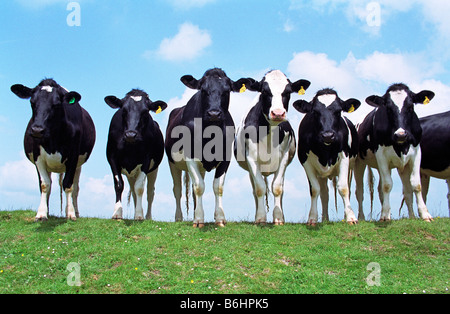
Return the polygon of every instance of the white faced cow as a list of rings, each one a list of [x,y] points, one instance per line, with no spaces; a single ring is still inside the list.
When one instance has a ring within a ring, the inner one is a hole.
[[[75,220],[79,215],[77,201],[79,189],[79,179],[82,165],[88,160],[95,143],[95,129],[94,124],[89,114],[78,104],[81,97],[77,92],[69,92],[51,79],[44,79],[36,88],[31,88],[21,85],[14,85],[10,88],[14,94],[23,99],[30,99],[32,110],[32,116],[26,130],[24,144],[26,156],[36,166],[40,183],[41,199],[35,220],[44,221],[48,219],[48,203],[51,187],[51,173],[65,173],[62,184],[67,199],[66,214],[67,219]]]
[[[262,81],[247,85],[248,90],[256,91],[260,93],[250,111],[243,119],[237,131],[235,146],[235,157],[242,168],[249,172],[250,180],[252,185],[256,208],[256,215],[255,220],[256,224],[266,224],[266,210],[264,204],[264,197],[267,189],[266,182],[267,176],[274,174],[272,189],[275,201],[273,213],[273,221],[275,225],[283,225],[285,221],[282,206],[282,200],[284,184],[284,174],[295,155],[296,146],[294,132],[290,124],[287,120],[287,114],[291,93],[303,93],[310,85],[309,81],[301,80],[291,83],[281,71],[275,70],[267,73]]]
[[[448,195],[447,193],[449,213],[450,213],[450,111],[421,118],[420,123],[423,131],[420,145],[422,154],[421,167],[421,172],[422,194],[426,204],[427,195],[429,186],[430,177],[433,177],[446,180],[448,187]]]
[[[195,207],[193,225],[200,228],[204,227],[204,213],[202,199],[205,188],[204,179],[205,173],[216,169],[213,186],[216,199],[215,214],[215,221],[217,225],[224,226],[226,222],[222,204],[222,198],[225,175],[230,163],[234,136],[234,122],[229,112],[230,92],[237,92],[254,80],[242,79],[236,82],[229,79],[223,70],[216,68],[207,71],[199,81],[190,75],[182,76],[181,81],[188,87],[199,91],[184,106],[173,110],[170,115],[166,133],[165,147],[174,184],[174,194],[176,201],[176,210],[175,221],[182,221],[181,202],[182,182],[182,171],[188,172],[193,184]]]
[[[344,212],[346,220],[349,224],[356,224],[357,220],[351,207],[350,200],[349,180],[351,164],[356,157],[358,144],[356,129],[349,119],[341,116],[341,111],[353,112],[362,104],[354,98],[344,101],[339,98],[336,91],[329,89],[323,89],[317,93],[310,103],[303,100],[296,101],[293,105],[299,112],[306,114],[299,127],[298,157],[305,170],[310,184],[311,202],[311,207],[308,220],[308,225],[316,225],[318,218],[317,201],[320,193],[322,203],[323,215],[323,220],[328,220],[328,189],[327,180],[337,177],[337,188],[344,203]]]
[[[105,97],[105,102],[114,109],[119,109],[113,116],[110,126],[107,147],[107,158],[112,170],[116,195],[116,202],[112,219],[122,219],[123,210],[121,198],[124,187],[123,174],[127,176],[135,207],[135,220],[144,220],[142,201],[145,181],[147,177],[147,193],[148,207],[146,219],[151,219],[151,209],[154,196],[154,188],[158,170],[164,154],[164,141],[162,133],[157,122],[152,119],[149,111],[160,112],[167,108],[167,103],[160,101],[152,102],[149,98],[148,94],[141,90],[133,89],[122,99],[112,96]]]
[[[414,105],[418,103],[427,103],[434,97],[434,93],[430,91],[425,91],[415,94],[405,84],[395,84],[390,86],[384,96],[370,96],[365,101],[370,105],[376,107],[364,120],[358,128],[359,145],[359,153],[355,167],[356,194],[359,205],[359,219],[365,219],[362,209],[363,195],[363,178],[366,165],[378,169],[380,177],[379,193],[382,204],[380,221],[387,221],[391,219],[389,197],[392,187],[391,169],[396,168],[402,181],[404,194],[410,217],[414,217],[412,191],[415,194],[420,217],[428,222],[432,220],[423,199],[420,177],[421,149],[419,145],[422,137],[422,129],[418,118],[414,110]]]

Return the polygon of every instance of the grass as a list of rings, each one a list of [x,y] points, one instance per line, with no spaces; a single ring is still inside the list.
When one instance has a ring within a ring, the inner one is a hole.
[[[182,223],[118,221],[81,218],[76,223],[55,217],[44,223],[33,223],[35,213],[30,211],[0,212],[0,293],[91,293],[216,294],[243,293],[261,294],[342,293],[448,293],[450,268],[449,258],[450,218],[435,219],[432,224],[417,220],[401,220],[388,223],[362,222],[355,227],[342,223],[325,223],[312,228],[302,224],[288,224],[282,227],[269,225],[262,228],[249,223],[230,223],[223,229],[208,223],[204,229],[193,229],[190,222]],[[72,262],[80,264],[81,286],[69,286],[66,280],[71,271],[66,268]],[[380,286],[369,286],[365,280],[372,272],[366,268],[371,261],[380,264]]]

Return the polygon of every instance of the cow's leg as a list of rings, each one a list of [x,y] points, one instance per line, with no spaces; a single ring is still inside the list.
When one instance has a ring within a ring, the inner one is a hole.
[[[142,203],[142,200],[144,192],[145,184],[146,174],[140,170],[139,170],[134,179],[134,183],[132,188],[130,182],[130,188],[134,193],[133,192],[133,197],[135,205],[135,212],[134,219],[137,220],[144,220],[144,215]]]
[[[264,199],[266,192],[267,186],[263,177],[259,169],[258,165],[255,161],[251,159],[247,159],[248,168],[250,173],[251,179],[253,183],[254,189],[254,193],[257,205],[256,209],[255,222],[257,224],[266,224],[267,219],[266,215],[266,211]]]
[[[449,217],[450,215],[450,178],[446,180],[448,188],[448,192],[447,197],[448,201]]]
[[[66,204],[66,218],[76,222],[76,216],[75,209],[73,201],[74,186],[74,182],[77,170],[76,166],[77,162],[76,160],[67,162],[66,171],[63,181],[63,186],[67,201]]]
[[[215,178],[213,182],[213,188],[215,196],[215,212],[214,216],[215,220],[215,224],[221,227],[224,227],[226,223],[225,214],[224,214],[222,201],[224,184],[226,173],[223,173],[219,178]]]
[[[189,175],[193,184],[193,191],[196,202],[196,205],[194,211],[193,227],[204,228],[204,211],[202,202],[202,198],[205,189],[204,178],[205,173],[200,171],[198,164],[196,161],[186,158],[186,164],[188,169]]]
[[[177,168],[174,163],[170,162],[169,161],[169,165],[171,174],[173,181],[173,193],[175,198],[176,204],[175,222],[179,222],[183,221],[183,217],[181,205],[182,191],[182,171]]]
[[[380,179],[380,183],[379,187],[380,197],[382,204],[382,208],[381,212],[380,221],[389,221],[391,218],[390,210],[391,212],[390,201],[390,193],[393,187],[393,183],[390,170],[388,167],[387,162],[378,162]]]
[[[36,163],[36,166],[40,183],[40,187],[41,197],[40,204],[38,208],[36,218],[35,216],[35,221],[44,221],[48,220],[48,203],[51,190],[51,183],[52,185],[51,177],[51,173],[48,172],[45,167],[42,163]]]
[[[77,167],[75,174],[74,181],[73,186],[74,184],[73,195],[73,203],[76,217],[78,218],[80,217],[79,213],[78,204],[79,186],[79,182],[81,171],[82,168],[80,166],[78,169]]]
[[[150,172],[147,176],[147,199],[148,205],[146,217],[147,221],[152,219],[152,204],[154,199],[155,191],[155,184],[157,176],[158,170],[158,169],[157,167],[154,171]]]
[[[433,220],[422,197],[422,188],[420,179],[420,175],[421,153],[420,146],[417,147],[417,152],[414,159],[412,164],[410,165],[411,169],[411,173],[410,180],[413,191],[415,195],[418,209],[419,215],[423,220],[430,222]]]
[[[411,172],[410,168],[407,166],[402,170],[404,171],[400,171],[400,169],[398,169],[398,173],[401,179],[403,188],[403,194],[404,200],[407,206],[409,217],[410,218],[415,218],[415,217],[413,209],[413,190],[411,184],[410,178],[411,176]]]
[[[287,149],[283,154],[279,167],[277,171],[274,175],[272,186],[272,192],[274,196],[274,204],[273,217],[273,221],[275,225],[284,225],[285,221],[284,214],[282,206],[282,200],[284,192],[284,178],[286,170],[288,166],[292,160],[292,157],[290,157],[290,153]],[[295,149],[295,146],[291,147]],[[291,140],[294,142],[294,139]]]
[[[350,200],[349,177],[349,165],[350,161],[348,157],[344,157],[346,158],[342,158],[339,167],[339,174],[338,178],[337,187],[339,193],[342,198],[344,205],[344,215],[347,223],[351,224],[355,224],[358,222],[350,204]]]
[[[422,196],[425,203],[426,205],[427,201],[427,196],[429,188],[430,180],[430,176],[429,176],[425,174],[421,173],[421,178],[422,192]]]
[[[116,200],[113,214],[112,219],[122,219],[123,217],[123,207],[121,197],[122,199],[122,195],[124,188],[124,182],[122,176],[119,172],[115,173],[113,170],[114,184],[115,192],[116,196]]]
[[[363,208],[364,192],[364,174],[366,167],[365,163],[358,156],[355,162],[354,174],[356,186],[356,196],[358,203],[358,218],[360,221],[364,221],[365,219]]]
[[[329,203],[329,195],[328,182],[328,178],[318,178],[318,181],[320,185],[320,197],[322,205],[322,222],[327,221],[329,221],[328,207]]]
[[[320,184],[316,174],[313,168],[307,163],[305,163],[304,168],[308,178],[310,187],[311,203],[311,204],[308,221],[307,224],[313,226],[317,225],[318,219],[318,214],[317,203],[320,192]]]

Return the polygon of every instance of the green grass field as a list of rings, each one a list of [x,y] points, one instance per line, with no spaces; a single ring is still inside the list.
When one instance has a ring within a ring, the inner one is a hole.
[[[55,217],[44,223],[34,223],[35,212],[29,211],[10,212],[0,212],[0,293],[120,293],[183,294],[188,293],[211,294],[246,293],[269,294],[328,293],[448,293],[450,268],[449,254],[450,218],[441,218],[429,223],[418,220],[401,220],[388,223],[363,222],[355,227],[341,222],[320,224],[315,228],[300,224],[258,227],[250,223],[230,223],[223,229],[208,223],[204,229],[193,229],[190,222],[183,223],[119,221],[81,218],[76,223]],[[68,285],[67,278],[78,278],[74,274],[79,276],[81,286]],[[368,263],[379,263],[379,277],[369,268]],[[66,269],[71,262],[79,264],[79,272]],[[368,286],[367,277],[378,279],[379,285]]]

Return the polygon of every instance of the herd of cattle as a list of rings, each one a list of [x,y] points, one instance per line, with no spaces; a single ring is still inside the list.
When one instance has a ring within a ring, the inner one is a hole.
[[[175,221],[183,220],[181,207],[183,172],[187,172],[185,185],[192,183],[195,208],[193,221],[194,227],[204,227],[204,212],[202,198],[205,189],[204,174],[215,169],[213,185],[215,197],[215,224],[224,226],[226,221],[222,203],[224,181],[233,153],[239,165],[249,173],[256,209],[255,223],[266,224],[267,176],[274,174],[271,189],[274,197],[273,224],[283,225],[285,220],[282,205],[285,171],[294,158],[297,145],[293,129],[286,117],[292,92],[303,95],[311,83],[305,79],[292,82],[279,70],[269,71],[260,82],[246,77],[233,82],[221,69],[215,68],[207,71],[199,81],[188,74],[180,79],[188,87],[199,91],[183,107],[174,109],[170,114],[165,139],[158,125],[152,118],[148,111],[159,113],[168,107],[164,101],[151,101],[147,93],[134,88],[122,99],[112,96],[105,97],[105,102],[114,109],[118,109],[111,121],[107,146],[107,158],[113,174],[116,197],[113,219],[122,219],[122,193],[124,188],[123,173],[127,176],[135,207],[135,220],[145,219],[142,201],[147,180],[148,209],[145,218],[150,219],[157,172],[165,151],[168,157],[176,202]],[[317,200],[321,197],[323,220],[328,220],[328,179],[333,180],[344,203],[345,220],[351,225],[364,218],[362,207],[364,191],[363,177],[367,166],[378,170],[380,177],[378,189],[382,205],[381,220],[390,220],[390,208],[389,195],[392,189],[391,169],[396,168],[403,184],[403,193],[410,217],[414,217],[413,206],[413,193],[416,199],[419,215],[425,221],[433,220],[425,205],[430,176],[447,180],[449,188],[448,200],[450,210],[450,111],[419,119],[414,110],[414,104],[426,104],[433,99],[434,93],[430,91],[413,92],[405,84],[394,84],[381,96],[369,96],[365,102],[376,108],[356,127],[342,112],[350,113],[360,108],[361,102],[355,99],[342,100],[333,89],[321,89],[310,102],[298,99],[292,106],[305,115],[299,127],[298,157],[306,172],[310,186],[311,202],[308,224],[315,225],[318,221]],[[41,199],[35,221],[47,220],[52,172],[60,173],[60,183],[67,199],[66,214],[68,219],[75,220],[79,216],[77,200],[81,167],[88,159],[94,146],[96,136],[94,123],[88,113],[79,104],[81,97],[77,92],[66,90],[51,79],[46,79],[33,89],[19,84],[11,87],[12,92],[22,99],[31,99],[32,117],[26,130],[24,144],[26,156],[36,167],[39,176]],[[243,92],[247,89],[260,93],[236,129],[229,110],[230,92]],[[353,173],[355,177],[359,214],[357,218],[350,204],[350,183]]]

